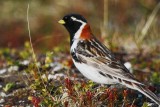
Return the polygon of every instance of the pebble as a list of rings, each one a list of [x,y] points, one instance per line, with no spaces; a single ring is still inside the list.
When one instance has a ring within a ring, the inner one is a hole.
[[[25,61],[20,62],[20,64],[25,65],[29,65],[30,62],[27,60],[23,60]]]
[[[17,71],[18,71],[18,68],[20,67],[16,66],[12,66],[8,68],[8,72]]]
[[[67,76],[62,73],[58,73],[60,74],[54,74],[56,75],[49,74],[48,77],[49,81],[51,79],[57,79],[59,77],[65,77]]]
[[[132,66],[130,62],[125,62],[124,65],[130,72],[131,73],[133,73]]]
[[[3,74],[7,72],[7,69],[5,68],[0,70],[0,74]]]
[[[0,98],[0,104],[5,102],[6,101],[2,98],[1,100]]]
[[[2,97],[6,97],[7,96],[4,92],[0,92],[0,96]]]

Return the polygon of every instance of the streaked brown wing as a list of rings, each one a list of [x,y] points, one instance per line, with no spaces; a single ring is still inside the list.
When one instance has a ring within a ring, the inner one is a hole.
[[[138,82],[129,71],[124,65],[117,60],[116,60],[114,56],[109,49],[100,43],[96,40],[92,40],[88,41],[88,40],[86,41],[82,41],[78,43],[78,46],[76,50],[75,51],[77,58],[84,63],[89,64],[87,65],[92,66],[96,69],[103,72],[104,73],[108,75],[128,81],[135,82],[133,83],[143,84],[139,82]]]

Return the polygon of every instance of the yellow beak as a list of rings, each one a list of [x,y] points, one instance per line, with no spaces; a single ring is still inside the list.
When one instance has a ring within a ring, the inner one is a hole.
[[[63,20],[59,20],[58,23],[63,24],[65,24],[65,21]]]

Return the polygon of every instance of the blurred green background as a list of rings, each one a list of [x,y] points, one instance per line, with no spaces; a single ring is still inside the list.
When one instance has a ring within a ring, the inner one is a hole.
[[[155,7],[158,4],[159,0],[108,0],[107,5],[109,9],[104,11],[104,0],[0,0],[0,46],[2,48],[6,47],[13,48],[20,48],[24,46],[24,41],[29,41],[27,25],[27,7],[28,3],[30,4],[29,15],[31,35],[32,37],[32,42],[35,50],[40,51],[52,50],[53,49],[60,46],[64,49],[69,49],[69,34],[63,26],[58,24],[57,21],[61,19],[65,15],[69,13],[78,13],[83,15],[88,21],[91,26],[92,30],[95,35],[100,37],[102,34],[101,29],[104,22],[103,18],[105,13],[108,15],[108,20],[105,21],[107,23],[106,30],[107,34],[105,39],[112,37],[115,35],[119,35],[114,38],[122,38],[123,41],[125,37],[126,38],[132,38],[135,34],[137,27],[140,23],[145,23]],[[158,31],[159,26],[160,28],[160,21],[158,20],[160,17],[160,12],[158,12],[155,19],[153,26],[149,32],[148,35],[152,34],[156,35],[155,41],[160,37]],[[120,44],[124,45],[119,39]],[[127,41],[129,40],[131,39],[127,39]]]

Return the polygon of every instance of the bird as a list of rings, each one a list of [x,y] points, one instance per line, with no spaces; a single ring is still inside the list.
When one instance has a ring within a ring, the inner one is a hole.
[[[118,83],[127,87],[131,89],[136,90],[143,94],[157,104],[160,105],[160,98],[157,97],[153,92],[148,89],[146,85],[137,80],[124,65],[123,63],[119,61],[109,49],[94,36],[92,32],[89,24],[85,18],[82,15],[78,14],[73,13],[65,15],[61,20],[57,22],[63,25],[67,30],[69,32],[70,38],[70,53],[74,64],[77,69],[87,78],[93,81],[94,82],[101,84],[107,84],[111,85],[114,84],[118,84]]]

